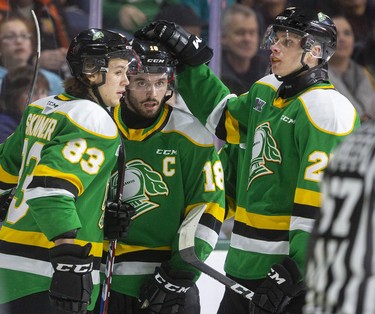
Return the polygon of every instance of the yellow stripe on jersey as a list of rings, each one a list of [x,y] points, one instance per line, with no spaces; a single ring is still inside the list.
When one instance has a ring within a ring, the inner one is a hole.
[[[1,182],[3,182],[9,184],[17,184],[18,180],[18,176],[11,175],[11,174],[5,171],[1,165],[0,166],[0,174]]]
[[[228,110],[226,110],[225,115],[225,128],[227,133],[226,142],[233,144],[239,144],[240,142],[239,124],[237,120],[232,116]]]
[[[24,231],[9,228],[5,226],[2,226],[0,234],[0,239],[7,242],[12,243],[32,246],[36,247],[40,247],[49,249],[55,246],[53,242],[48,240],[46,236],[42,232]],[[92,248],[90,252],[93,255],[97,257],[102,257],[102,250],[103,246],[102,242],[90,242],[92,244]],[[74,244],[82,246],[87,245],[85,244],[90,243],[82,240],[74,239]]]
[[[116,247],[116,253],[115,251],[116,256],[134,252],[144,251],[148,250],[161,251],[170,251],[172,250],[171,246],[151,247],[140,246],[124,244],[122,243],[118,243]],[[108,252],[109,242],[108,240],[104,240],[104,246],[103,244],[104,251]]]
[[[121,110],[120,106],[115,107],[114,110],[114,119],[117,125],[120,130],[128,140],[137,141],[142,141],[161,127],[162,124],[164,123],[167,116],[169,112],[168,107],[167,105],[164,105],[163,112],[161,117],[157,123],[151,129],[144,133],[145,129],[129,129],[127,130],[120,121]]]
[[[237,207],[236,213],[235,220],[245,224],[252,227],[260,229],[277,230],[289,230],[291,216],[274,216],[264,215],[247,212],[245,208],[241,207]]]
[[[45,165],[37,165],[37,166],[34,171],[34,176],[45,176],[54,177],[65,180],[76,186],[76,187],[78,191],[78,195],[80,195],[84,192],[84,188],[81,181],[80,180],[76,175],[69,173],[62,172],[58,170],[49,167]]]
[[[193,209],[203,205],[206,207],[204,213],[206,213],[210,214],[216,219],[222,222],[224,218],[224,214],[225,210],[222,208],[221,208],[219,204],[213,203],[199,203],[191,205],[190,205],[186,207],[184,215],[185,218],[189,213]]]
[[[309,190],[298,188],[297,188],[295,192],[294,203],[298,204],[307,205],[311,206],[318,207],[321,205],[321,193]]]

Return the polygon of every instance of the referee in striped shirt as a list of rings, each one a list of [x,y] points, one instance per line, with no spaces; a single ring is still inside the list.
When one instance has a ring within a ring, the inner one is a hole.
[[[369,121],[358,130],[352,134],[340,145],[325,172],[322,183],[322,192],[323,198],[320,216],[316,222],[311,239],[306,279],[309,288],[304,309],[304,314],[375,314],[375,308],[375,217],[374,213],[375,199],[375,121]]]

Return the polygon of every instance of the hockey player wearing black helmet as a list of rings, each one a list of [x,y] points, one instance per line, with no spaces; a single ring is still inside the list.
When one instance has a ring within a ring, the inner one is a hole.
[[[132,46],[141,61],[141,67],[137,74],[129,78],[129,84],[119,107],[114,108],[113,116],[123,136],[127,152],[127,157],[124,189],[123,193],[124,201],[130,203],[136,211],[128,236],[118,240],[108,308],[109,313],[127,313],[200,314],[199,292],[195,282],[200,274],[196,269],[182,260],[178,252],[179,230],[184,221],[189,221],[188,213],[199,211],[203,214],[198,227],[196,254],[204,260],[214,248],[218,237],[218,231],[224,217],[224,196],[221,163],[211,135],[195,117],[170,105],[169,100],[172,95],[175,81],[175,60],[162,44],[156,42],[133,39]],[[112,183],[117,181],[117,176],[112,176],[109,195],[113,192]],[[100,313],[98,303],[95,313]],[[102,264],[106,261],[103,255]]]
[[[210,58],[210,49],[197,37],[180,31],[180,27],[165,21],[157,21],[137,32],[136,36],[143,38],[154,38],[166,45],[183,66],[177,77],[178,90],[191,111],[213,133],[228,143],[240,144],[244,157],[237,171],[236,209],[230,246],[225,263],[225,270],[228,276],[255,292],[251,302],[227,287],[219,309],[218,314],[273,313],[301,314],[304,301],[304,273],[306,249],[316,214],[320,205],[320,179],[336,146],[360,124],[354,106],[329,83],[327,72],[327,62],[334,52],[336,45],[336,29],[330,18],[323,13],[307,12],[301,8],[290,7],[277,16],[264,37],[262,48],[270,50],[270,67],[272,73],[262,78],[252,85],[248,92],[239,96],[233,95],[205,64]]]
[[[72,77],[65,80],[65,93],[35,100],[26,107],[19,127],[0,147],[0,194],[15,186],[15,194],[0,232],[0,314],[28,313],[32,314],[85,313],[94,307],[99,291],[99,269],[103,243],[103,205],[106,196],[108,180],[116,164],[120,141],[118,129],[106,108],[117,106],[129,82],[127,72],[135,55],[126,38],[120,34],[101,29],[91,29],[81,32],[72,42],[66,54]]]

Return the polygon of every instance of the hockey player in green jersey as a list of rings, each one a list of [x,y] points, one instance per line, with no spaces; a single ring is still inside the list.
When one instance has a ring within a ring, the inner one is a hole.
[[[307,12],[300,8],[290,7],[276,17],[273,25],[268,28],[261,47],[271,50],[270,61],[272,73],[257,81],[246,94],[239,96],[233,95],[204,63],[210,60],[212,52],[199,38],[184,31],[180,26],[164,21],[156,21],[135,34],[139,38],[155,38],[166,45],[182,65],[177,81],[179,91],[190,109],[210,131],[229,143],[241,143],[245,147],[244,156],[238,174],[235,221],[225,265],[227,275],[255,292],[251,303],[228,288],[225,292],[218,313],[290,313],[294,314],[301,313],[304,296],[303,278],[307,243],[320,203],[319,181],[336,146],[360,124],[354,108],[347,99],[334,89],[327,76],[327,62],[336,50],[336,29],[330,18],[323,13]]]
[[[26,108],[20,124],[16,130],[0,147],[0,193],[16,186],[15,194],[0,233],[0,313],[5,314],[31,313],[36,314],[73,313],[84,313],[94,307],[99,291],[99,269],[103,246],[103,214],[108,182],[112,171],[115,167],[120,143],[119,132],[107,108],[117,106],[128,82],[127,72],[135,55],[126,38],[118,33],[100,29],[90,29],[80,33],[72,42],[67,53],[67,60],[72,76],[65,81],[65,93],[40,99],[29,104]]]
[[[134,40],[132,44],[133,48],[141,60],[143,71],[135,76],[130,77],[130,82],[120,107],[114,108],[114,117],[124,137],[127,150],[127,158],[124,191],[124,199],[136,209],[129,233],[126,239],[120,239],[117,244],[109,303],[108,313],[175,313],[196,314],[200,313],[200,306],[198,290],[195,283],[200,274],[196,269],[182,260],[178,252],[179,228],[189,213],[198,209],[204,212],[196,231],[195,252],[200,259],[205,260],[215,246],[224,216],[224,187],[222,167],[211,135],[195,117],[166,103],[171,96],[174,84],[175,62],[162,46],[156,42]],[[101,262],[107,261],[104,255]],[[99,305],[94,313],[98,313]]]

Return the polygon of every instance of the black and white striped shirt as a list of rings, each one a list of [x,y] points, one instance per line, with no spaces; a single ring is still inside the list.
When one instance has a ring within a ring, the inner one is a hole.
[[[306,299],[305,314],[375,314],[375,250],[374,246],[375,220],[374,210],[375,202],[375,121],[366,123],[359,130],[352,134],[339,146],[326,171],[322,183],[322,193],[323,197],[320,215],[316,222],[311,240],[307,268],[306,280],[309,290]]]

